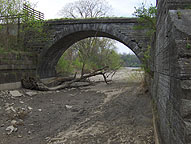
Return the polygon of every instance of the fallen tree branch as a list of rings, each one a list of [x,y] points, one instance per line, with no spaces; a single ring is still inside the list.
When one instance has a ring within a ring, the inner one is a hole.
[[[81,78],[76,78],[76,76],[67,78],[58,78],[53,81],[55,83],[57,83],[57,86],[51,87],[49,87],[39,80],[39,79],[31,77],[25,77],[25,78],[21,80],[22,86],[24,88],[30,89],[32,90],[49,91],[53,91],[68,88],[80,87],[89,86],[91,83],[87,81],[86,80],[91,77],[99,75],[102,75],[106,84],[108,84],[108,79],[107,81],[108,76],[106,74],[108,71],[109,66],[105,66],[107,67],[104,67],[88,74],[86,74],[80,77]]]
[[[76,72],[75,75],[72,77],[57,77],[50,81],[45,85],[49,86],[55,86],[60,85],[66,82],[74,80],[76,77]]]

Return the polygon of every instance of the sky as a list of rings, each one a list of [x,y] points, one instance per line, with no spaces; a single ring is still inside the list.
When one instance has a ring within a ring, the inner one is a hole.
[[[132,17],[132,13],[136,10],[135,9],[134,7],[138,7],[143,3],[147,5],[149,5],[151,4],[155,6],[156,4],[156,0],[107,0],[108,4],[111,5],[113,13],[111,14],[117,17]],[[58,12],[60,11],[65,4],[76,1],[78,0],[30,0],[31,2],[36,4],[36,5],[35,9],[44,13],[45,17],[45,19],[52,19],[59,18]],[[117,42],[116,44],[118,53],[133,53],[130,49],[121,43]]]

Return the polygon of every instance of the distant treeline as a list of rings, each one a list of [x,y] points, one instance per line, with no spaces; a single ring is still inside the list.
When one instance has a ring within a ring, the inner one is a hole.
[[[125,54],[120,54],[120,56],[123,62],[123,66],[126,67],[140,67],[141,65],[140,61],[137,57],[136,55],[132,54],[127,54],[123,53]]]

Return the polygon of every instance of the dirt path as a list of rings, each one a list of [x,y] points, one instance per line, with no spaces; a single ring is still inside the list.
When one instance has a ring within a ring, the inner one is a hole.
[[[150,100],[147,93],[140,92],[140,85],[139,80],[141,80],[141,76],[129,74],[132,73],[126,69],[121,69],[116,75],[112,83],[108,85],[104,83],[98,83],[94,86],[88,87],[81,89],[64,90],[55,92],[34,92],[23,90],[18,91],[24,95],[16,97],[10,95],[10,91],[2,91],[0,95],[0,144],[153,144],[152,112],[151,111]],[[8,135],[7,133],[11,131],[4,130],[9,126],[14,125],[15,131]],[[97,77],[93,79],[98,80],[102,78]]]

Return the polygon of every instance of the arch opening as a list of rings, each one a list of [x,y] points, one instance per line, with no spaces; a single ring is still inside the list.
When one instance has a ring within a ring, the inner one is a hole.
[[[77,42],[71,46],[71,47],[66,50],[59,60],[56,67],[56,72],[60,74],[69,74],[78,72],[79,73],[87,73],[107,66],[112,70],[113,70],[119,67],[140,67],[141,65],[140,61],[137,57],[133,51],[123,44],[115,40],[109,38],[101,37],[90,37]],[[126,51],[124,50],[122,49],[126,49]]]
[[[41,54],[38,66],[38,70],[37,72],[40,77],[51,77],[56,75],[56,66],[63,53],[70,47],[77,42],[87,38],[94,37],[100,37],[109,38],[113,40],[115,40],[121,43],[133,51],[133,53],[137,56],[140,61],[142,60],[140,53],[141,52],[140,47],[136,41],[135,39],[126,37],[120,33],[112,33],[103,31],[91,30],[82,30],[84,31],[79,31],[68,34],[60,34],[57,36],[55,36],[55,40],[52,42],[51,46],[43,50],[42,54]]]

